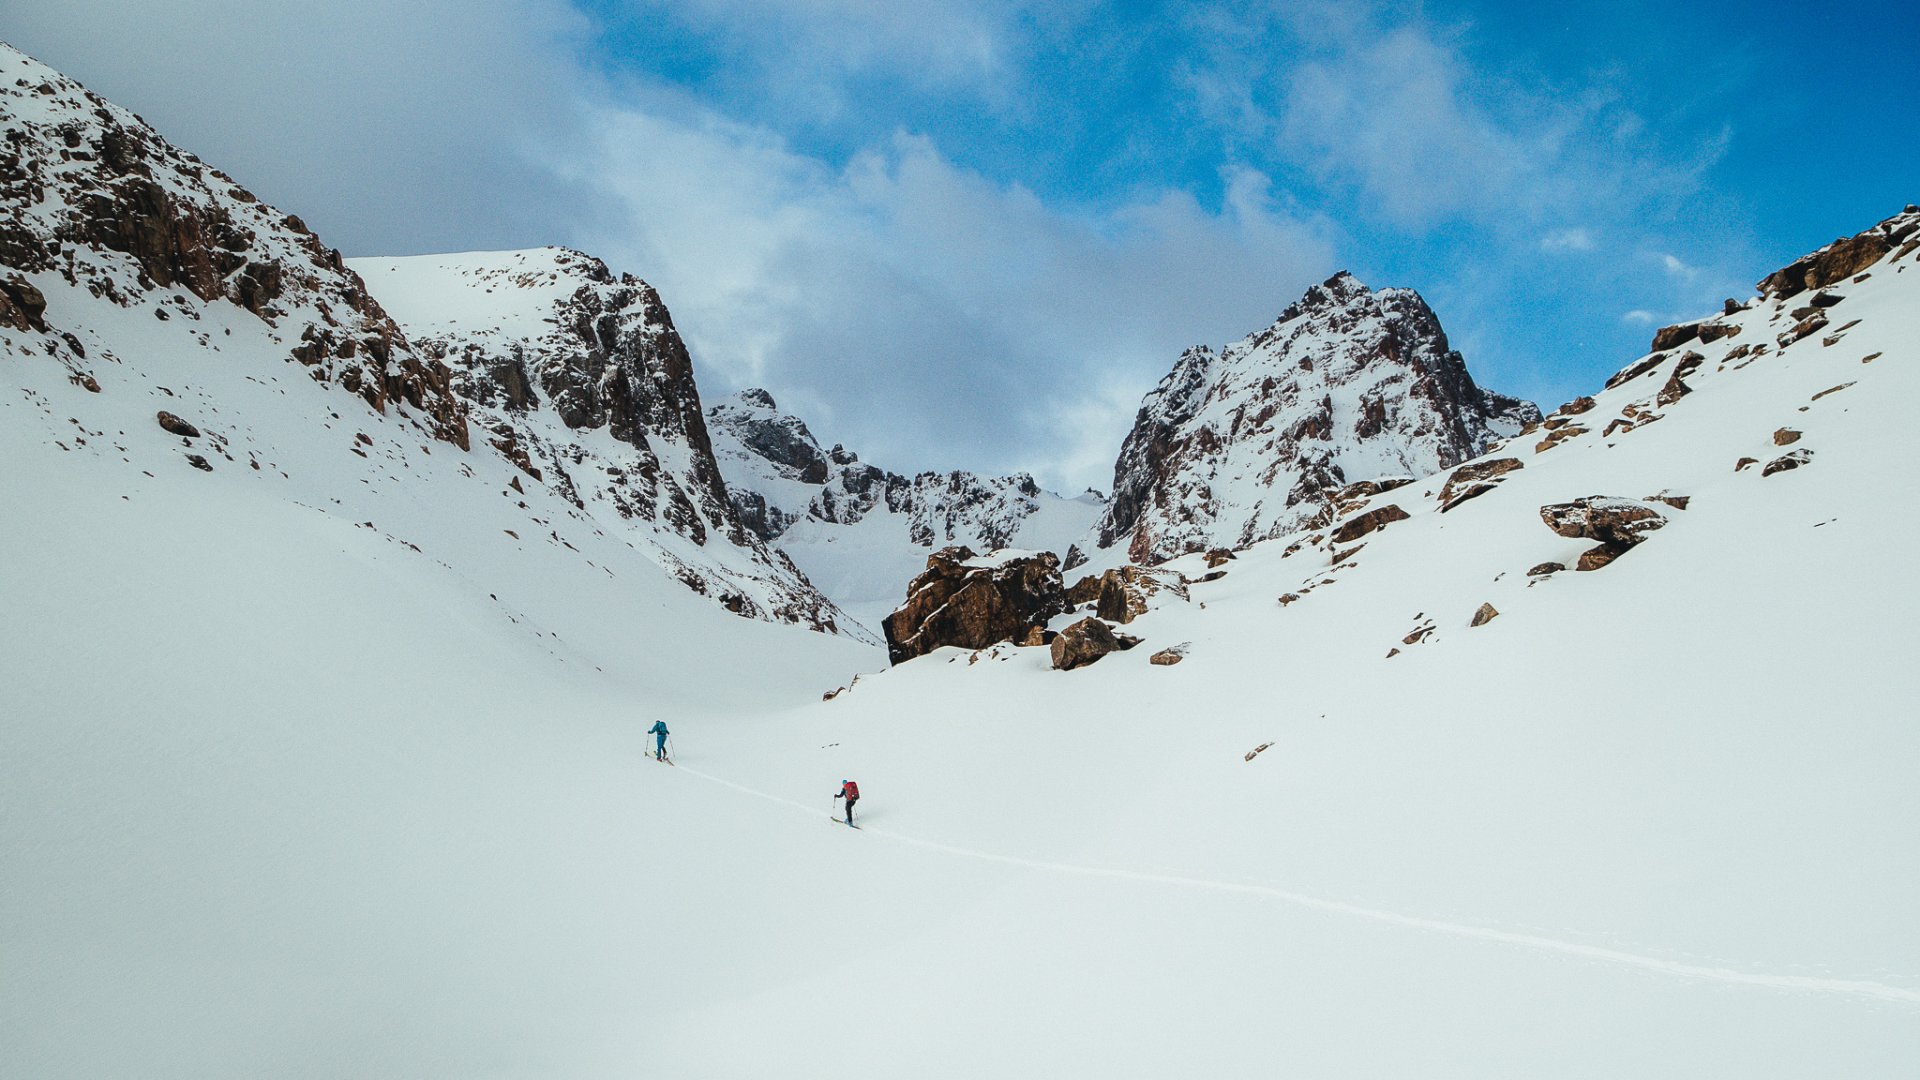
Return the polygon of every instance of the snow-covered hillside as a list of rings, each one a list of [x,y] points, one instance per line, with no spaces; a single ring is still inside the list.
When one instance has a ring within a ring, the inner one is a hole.
[[[452,367],[454,391],[466,400],[493,446],[520,464],[528,482],[546,486],[580,511],[649,550],[675,577],[740,614],[832,630],[849,621],[784,556],[744,526],[731,504],[710,441],[690,356],[656,290],[630,275],[614,275],[598,259],[564,248],[351,260],[355,269],[421,352]]]
[[[1238,548],[1301,528],[1328,512],[1327,495],[1352,482],[1427,475],[1472,456],[1539,416],[1534,405],[1477,387],[1428,306],[1412,289],[1371,290],[1344,271],[1310,289],[1269,327],[1215,352],[1205,345],[1188,350],[1144,401],[1116,462],[1113,498],[1088,549],[1116,549],[1115,555],[1143,565],[1212,547]]]
[[[1070,499],[1041,489],[1029,474],[992,478],[964,471],[903,476],[864,462],[839,444],[823,449],[802,420],[782,411],[768,392],[753,388],[716,402],[708,411],[714,449],[742,519],[795,561],[818,587],[872,628],[900,603],[907,582],[926,568],[929,553],[954,543],[985,551],[1009,548],[1064,553],[1086,535],[1106,505],[1094,491]]]
[[[0,1075],[39,1078],[983,1076],[1873,1078],[1920,1072],[1920,679],[1913,653],[1909,407],[1920,392],[1920,208],[1770,276],[1763,297],[1666,332],[1613,382],[1467,463],[1394,490],[1355,496],[1323,527],[1258,543],[1213,567],[1198,553],[1168,563],[1194,580],[1126,625],[1145,645],[1059,672],[1043,648],[942,649],[874,675],[876,651],[842,636],[734,616],[661,572],[650,553],[477,439],[459,451],[432,361],[393,345],[393,367],[289,358],[292,314],[348,305],[324,275],[269,319],[236,297],[238,268],[187,290],[154,276],[195,244],[119,249],[61,237],[45,268],[0,274],[0,1051]],[[79,144],[0,166],[12,245],[43,172],[103,151],[84,128]],[[3,53],[0,103],[52,86],[54,75]],[[642,730],[656,716],[672,726],[675,765],[651,762]],[[858,831],[828,820],[847,778],[863,788]]]

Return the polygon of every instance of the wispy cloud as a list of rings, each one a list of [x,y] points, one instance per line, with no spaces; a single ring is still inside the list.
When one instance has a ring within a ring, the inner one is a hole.
[[[1591,232],[1584,228],[1567,228],[1550,232],[1541,238],[1540,247],[1543,251],[1554,253],[1588,252],[1594,249],[1595,243]]]

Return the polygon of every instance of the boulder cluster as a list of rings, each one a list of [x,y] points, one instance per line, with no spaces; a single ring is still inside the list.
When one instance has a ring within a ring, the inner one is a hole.
[[[891,663],[897,664],[947,646],[978,650],[1003,642],[1050,648],[1055,668],[1066,670],[1093,662],[1110,652],[1131,648],[1141,640],[1114,630],[1147,612],[1153,598],[1164,594],[1187,600],[1187,580],[1176,571],[1128,565],[1083,577],[1070,588],[1064,586],[1058,557],[1048,552],[978,556],[966,546],[951,546],[932,553],[923,572],[909,585],[907,599],[883,623]],[[1057,615],[1091,606],[1091,614],[1055,633],[1046,626]]]

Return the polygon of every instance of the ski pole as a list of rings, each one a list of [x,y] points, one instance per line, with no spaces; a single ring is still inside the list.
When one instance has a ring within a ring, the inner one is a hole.
[[[667,739],[667,751],[670,759],[678,755],[674,747],[670,733]]]

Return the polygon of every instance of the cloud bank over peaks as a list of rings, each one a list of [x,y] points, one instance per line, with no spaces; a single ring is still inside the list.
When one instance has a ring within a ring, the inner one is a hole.
[[[1210,208],[1182,189],[1148,191],[1106,207],[1053,206],[1019,185],[994,182],[947,159],[931,137],[902,132],[835,167],[793,151],[771,132],[669,102],[665,107],[605,109],[594,117],[596,136],[568,171],[611,213],[579,242],[623,267],[638,268],[662,289],[714,392],[762,384],[822,434],[892,468],[1027,469],[1068,492],[1109,483],[1112,458],[1138,401],[1186,344],[1236,338],[1263,324],[1333,262],[1332,228],[1275,198],[1264,175],[1241,167],[1220,176],[1220,205]]]

